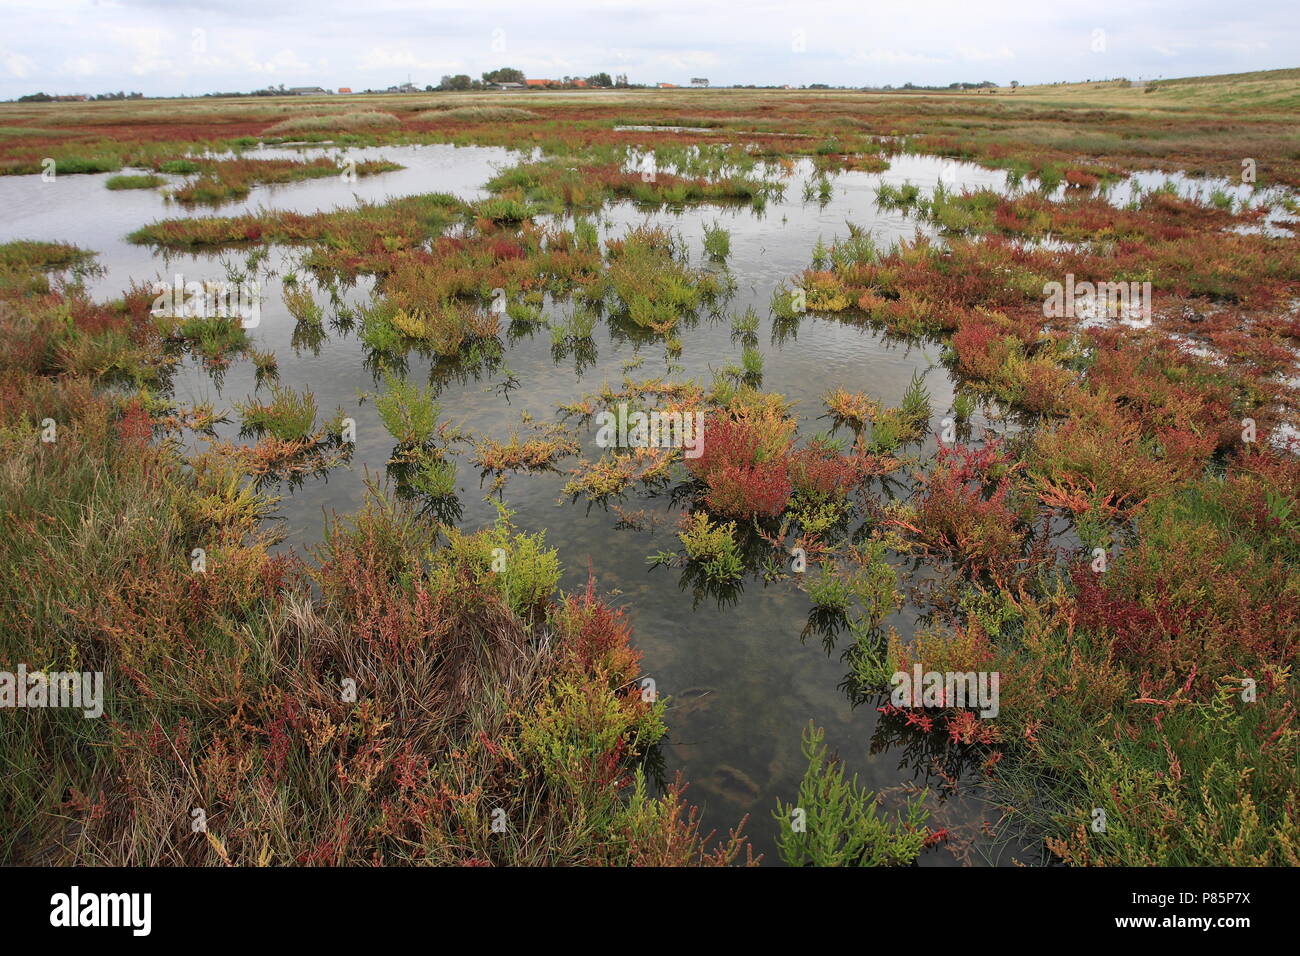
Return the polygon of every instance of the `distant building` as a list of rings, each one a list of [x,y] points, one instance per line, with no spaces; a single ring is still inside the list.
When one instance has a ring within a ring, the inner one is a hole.
[[[520,90],[525,88],[525,84],[511,81],[505,82],[495,82],[490,84],[491,89],[504,90]],[[528,81],[528,85],[532,85],[532,81]]]
[[[288,89],[287,92],[290,95],[326,95],[328,91],[318,86],[312,87],[297,87]]]
[[[677,88],[677,84],[664,82],[657,83],[657,88],[664,89]]]
[[[707,88],[709,87],[709,80],[706,78],[692,78],[690,82],[692,87]]]
[[[547,87],[555,84],[556,81],[548,79],[530,79],[525,80],[526,86],[530,88]],[[519,84],[510,84],[513,86],[519,86]]]
[[[349,87],[338,87],[338,94],[350,94],[354,91]]]

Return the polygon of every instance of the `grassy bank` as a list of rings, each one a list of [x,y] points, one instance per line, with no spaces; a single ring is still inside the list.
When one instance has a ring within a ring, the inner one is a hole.
[[[1237,177],[1244,157],[1256,160],[1261,183],[1300,185],[1300,136],[1290,118],[1300,91],[1295,69],[1137,84],[1121,81],[952,93],[777,90],[610,91],[578,93],[370,95],[108,103],[0,104],[0,126],[12,131],[0,138],[0,173],[39,173],[44,157],[54,158],[61,173],[109,171],[178,159],[199,148],[239,148],[286,139],[328,141],[337,145],[424,142],[540,147],[556,156],[608,143],[652,149],[706,143],[743,144],[772,156],[810,156],[851,169],[856,155],[876,153],[882,144],[963,158],[1028,174],[1091,165],[1123,170],[1162,169]]]

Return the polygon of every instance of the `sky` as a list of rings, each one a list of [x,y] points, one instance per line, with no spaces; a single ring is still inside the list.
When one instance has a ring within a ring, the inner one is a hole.
[[[0,100],[38,91],[57,94],[139,91],[154,97],[251,90],[277,85],[381,89],[408,81],[436,85],[444,74],[471,74],[511,65],[534,78],[626,73],[631,83],[689,83],[693,77],[707,77],[711,84],[893,86],[991,80],[1001,85],[1111,78],[1152,79],[1300,66],[1300,0],[1101,0],[1067,5],[1055,0],[860,0],[708,3],[703,0],[534,0],[530,2],[374,0],[205,0],[0,0]]]

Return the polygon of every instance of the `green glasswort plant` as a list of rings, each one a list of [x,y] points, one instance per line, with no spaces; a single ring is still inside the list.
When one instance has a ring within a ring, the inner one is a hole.
[[[709,580],[719,583],[739,579],[743,573],[743,565],[734,536],[736,525],[734,521],[722,522],[712,522],[704,511],[700,511],[690,516],[679,536],[685,548],[689,559],[700,564]]]
[[[929,832],[925,824],[929,814],[922,805],[925,794],[908,800],[904,813],[894,817],[881,813],[874,794],[859,787],[856,775],[846,781],[843,766],[829,755],[824,732],[811,722],[803,734],[802,750],[809,763],[796,802],[786,805],[778,799],[774,816],[780,828],[776,846],[782,859],[789,866],[895,866],[911,864],[923,849]]]
[[[422,445],[433,439],[440,415],[440,405],[434,401],[432,387],[418,388],[406,378],[384,371],[384,391],[376,397],[376,409],[382,422],[393,438],[403,445]]]
[[[717,260],[725,260],[730,252],[730,233],[716,221],[712,225],[704,225],[704,248],[707,255],[711,258]]]
[[[731,324],[733,335],[745,339],[749,339],[756,335],[759,325],[759,316],[753,308],[749,306],[743,314],[733,315]]]
[[[914,372],[900,404],[900,411],[905,422],[912,426],[914,430],[924,434],[928,426],[931,415],[930,394],[924,385],[922,376]]]
[[[310,436],[315,428],[317,409],[315,398],[310,391],[297,392],[292,388],[271,384],[272,400],[265,405],[253,401],[235,404],[242,417],[242,433],[259,435],[267,433],[282,441],[304,441]]]

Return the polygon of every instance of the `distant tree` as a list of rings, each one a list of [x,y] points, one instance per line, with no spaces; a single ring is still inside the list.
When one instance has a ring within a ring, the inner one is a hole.
[[[512,82],[517,83],[522,83],[526,80],[523,71],[513,68],[501,68],[496,70],[483,73],[482,78],[484,84]]]
[[[591,86],[598,87],[611,87],[615,84],[607,72],[600,72],[589,77],[587,81]]]
[[[49,102],[53,100],[53,97],[43,92],[25,95],[18,98],[18,102]]]
[[[1013,80],[1010,84],[1011,88],[1014,89],[1018,88],[1020,84],[1018,80]]]
[[[460,74],[452,76],[443,76],[439,88],[445,90],[452,90],[457,91],[470,89],[473,84],[471,77],[465,74]]]
[[[614,86],[620,88],[626,88],[630,85],[626,74],[618,74],[615,78]]]

